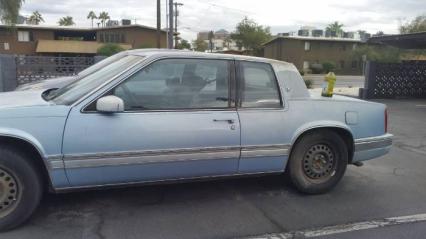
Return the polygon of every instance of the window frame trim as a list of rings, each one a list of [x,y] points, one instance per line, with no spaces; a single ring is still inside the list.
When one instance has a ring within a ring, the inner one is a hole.
[[[81,108],[80,112],[84,114],[103,114],[100,112],[86,109],[93,104],[101,98],[106,96],[110,91],[122,84],[134,75],[148,67],[160,61],[167,60],[205,60],[222,61],[226,62],[229,70],[228,91],[228,107],[206,108],[192,108],[170,109],[146,109],[134,110],[119,112],[113,114],[122,114],[135,113],[139,114],[144,113],[174,112],[196,112],[219,111],[236,111],[236,104],[237,100],[235,91],[232,95],[232,90],[236,91],[237,88],[236,83],[236,73],[232,74],[235,70],[235,60],[226,58],[219,58],[187,57],[161,57],[153,60],[134,71],[124,77],[118,82],[112,86],[104,92],[86,104]]]
[[[21,43],[30,42],[34,42],[31,39],[31,31],[27,30],[18,30],[17,33],[17,42]],[[28,41],[24,40],[20,40],[19,37],[20,39],[20,34],[18,33],[27,33],[28,35],[27,34],[28,38]]]
[[[236,81],[237,85],[236,98],[236,107],[238,111],[245,110],[284,110],[285,106],[283,98],[283,94],[282,94],[280,85],[274,68],[273,65],[267,62],[263,62],[246,60],[236,60],[236,68],[235,66],[236,72]],[[242,107],[242,98],[243,94],[242,93],[245,80],[244,79],[242,69],[242,62],[254,63],[266,65],[272,70],[272,74],[277,87],[278,95],[280,102],[280,107]]]

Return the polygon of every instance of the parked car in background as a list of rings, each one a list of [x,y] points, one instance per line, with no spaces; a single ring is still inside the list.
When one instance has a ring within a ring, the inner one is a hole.
[[[132,184],[233,176],[282,173],[286,172],[294,186],[302,192],[309,194],[324,193],[335,187],[344,175],[347,165],[382,156],[388,152],[392,143],[392,135],[387,133],[387,113],[385,105],[341,96],[326,98],[309,93],[298,71],[292,64],[268,59],[242,56],[175,51],[133,50],[106,60],[90,74],[79,75],[75,81],[59,89],[17,91],[0,94],[0,230],[15,228],[29,218],[38,205],[44,191],[56,192]]]

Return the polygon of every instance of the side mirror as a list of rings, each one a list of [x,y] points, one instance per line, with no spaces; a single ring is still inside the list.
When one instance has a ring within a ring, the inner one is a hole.
[[[124,101],[120,98],[116,96],[110,95],[111,96],[106,96],[101,98],[97,100],[96,105],[96,109],[98,112],[109,113],[117,113],[124,112]]]

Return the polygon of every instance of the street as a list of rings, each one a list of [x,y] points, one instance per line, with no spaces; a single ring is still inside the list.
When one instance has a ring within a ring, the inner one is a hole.
[[[161,238],[166,239],[182,238],[187,239],[270,238],[271,233],[294,233],[297,239],[297,232],[330,226],[361,222],[426,213],[426,179],[425,175],[426,163],[426,100],[376,100],[388,105],[390,117],[390,132],[395,135],[394,146],[389,154],[381,158],[366,162],[363,167],[349,166],[346,174],[341,183],[331,192],[323,195],[309,196],[298,193],[280,175],[180,184],[147,186],[132,188],[53,195],[46,195],[40,207],[30,221],[18,229],[0,235],[1,239],[18,239],[22,238],[43,239],[49,238],[62,239],[117,239]],[[341,233],[317,238],[425,238],[426,222],[419,222]]]
[[[335,87],[345,87],[356,88],[360,88],[364,87],[364,83],[365,79],[364,76],[360,76],[340,75],[336,75],[337,78]],[[321,88],[324,80],[325,74],[320,74],[316,75],[306,75],[302,77],[306,80],[308,80],[308,79],[313,81],[313,83],[312,87],[315,88]]]

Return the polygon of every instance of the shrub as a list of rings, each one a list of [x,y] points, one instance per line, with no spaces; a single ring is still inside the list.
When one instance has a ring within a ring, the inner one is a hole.
[[[314,63],[316,64],[312,64],[310,67],[311,70],[313,74],[319,74],[323,73],[323,66],[322,64]]]
[[[100,47],[99,47],[97,51],[98,55],[107,56],[111,56],[117,53],[125,50],[120,45],[116,44],[109,43],[104,45]]]
[[[306,73],[302,70],[299,71],[299,72],[301,76],[304,76],[305,74]]]
[[[140,45],[133,49],[148,49],[155,48],[157,47],[152,44],[148,43],[144,43]]]
[[[305,79],[304,81],[306,86],[308,89],[312,89],[313,87],[313,81],[309,79]]]
[[[322,65],[322,67],[325,73],[328,73],[335,70],[336,67],[334,63],[330,62],[324,62]]]

